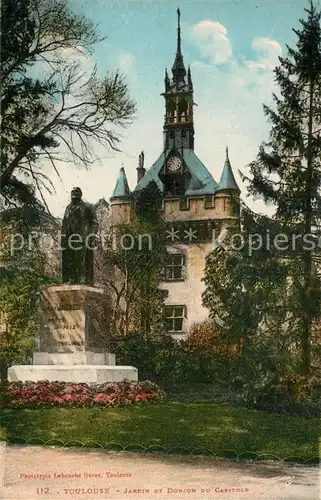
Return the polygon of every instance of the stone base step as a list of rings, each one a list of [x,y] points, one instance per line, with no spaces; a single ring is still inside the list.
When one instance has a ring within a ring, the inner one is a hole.
[[[92,383],[119,382],[125,379],[136,381],[138,380],[138,370],[130,366],[115,366],[93,365],[15,365],[8,369],[8,382],[23,381],[32,381],[36,382],[41,380],[58,381],[78,383]]]
[[[76,351],[78,352],[62,353],[40,352],[33,352],[33,365],[105,365],[112,366],[116,365],[115,355],[110,353],[97,353],[89,351]]]

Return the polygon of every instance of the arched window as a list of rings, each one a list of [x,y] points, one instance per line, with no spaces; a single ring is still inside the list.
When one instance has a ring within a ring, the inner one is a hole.
[[[188,111],[188,103],[186,99],[184,98],[180,100],[178,107],[178,117],[179,121],[183,121],[183,122],[187,121]]]
[[[174,100],[169,100],[167,103],[167,113],[169,117],[174,117],[176,108],[176,104]]]

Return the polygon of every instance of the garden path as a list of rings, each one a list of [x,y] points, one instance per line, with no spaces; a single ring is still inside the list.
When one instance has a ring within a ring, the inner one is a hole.
[[[209,499],[225,500],[234,499],[256,500],[260,499],[279,500],[307,500],[320,499],[320,469],[316,466],[311,467],[272,462],[257,463],[247,462],[235,462],[196,457],[138,454],[123,452],[111,452],[70,448],[8,445],[0,441],[0,499],[5,500],[41,500],[49,498],[53,500],[87,500],[108,499],[129,500],[130,498],[151,500],[190,499],[198,500]]]

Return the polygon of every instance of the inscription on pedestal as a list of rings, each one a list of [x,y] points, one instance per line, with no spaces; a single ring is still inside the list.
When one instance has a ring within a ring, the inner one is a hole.
[[[42,311],[41,331],[40,344],[40,349],[49,352],[71,352],[75,350],[83,350],[85,347],[85,338],[86,320],[84,311],[78,310],[48,309]]]
[[[105,351],[108,346],[107,317],[104,305],[104,296],[102,292],[86,286],[66,285],[61,286],[47,287],[43,289],[41,302],[40,317],[39,348],[40,351],[61,353],[83,351],[88,350]]]

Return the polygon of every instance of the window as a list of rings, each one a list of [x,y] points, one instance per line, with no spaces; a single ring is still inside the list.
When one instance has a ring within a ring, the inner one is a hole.
[[[179,209],[182,210],[189,210],[190,206],[189,208],[189,199],[185,198],[183,199],[181,199],[179,203]]]
[[[173,195],[180,195],[184,194],[185,190],[185,184],[183,180],[174,180],[173,185]]]
[[[215,201],[213,196],[205,196],[204,204],[204,208],[207,209],[216,207],[215,206]]]
[[[184,280],[184,276],[183,274],[185,263],[185,256],[182,254],[169,254],[167,263],[165,267],[165,281],[173,281]]]
[[[224,197],[223,200],[223,210],[226,211],[229,209],[230,203],[230,199],[228,197]]]
[[[165,181],[165,192],[167,195],[175,197],[175,196],[179,196],[184,195],[185,191],[185,184],[184,179],[180,177],[179,179],[168,176],[168,177]]]
[[[166,330],[170,332],[179,332],[183,331],[183,322],[185,314],[184,315],[185,310],[185,306],[169,306],[165,307],[165,320]]]

